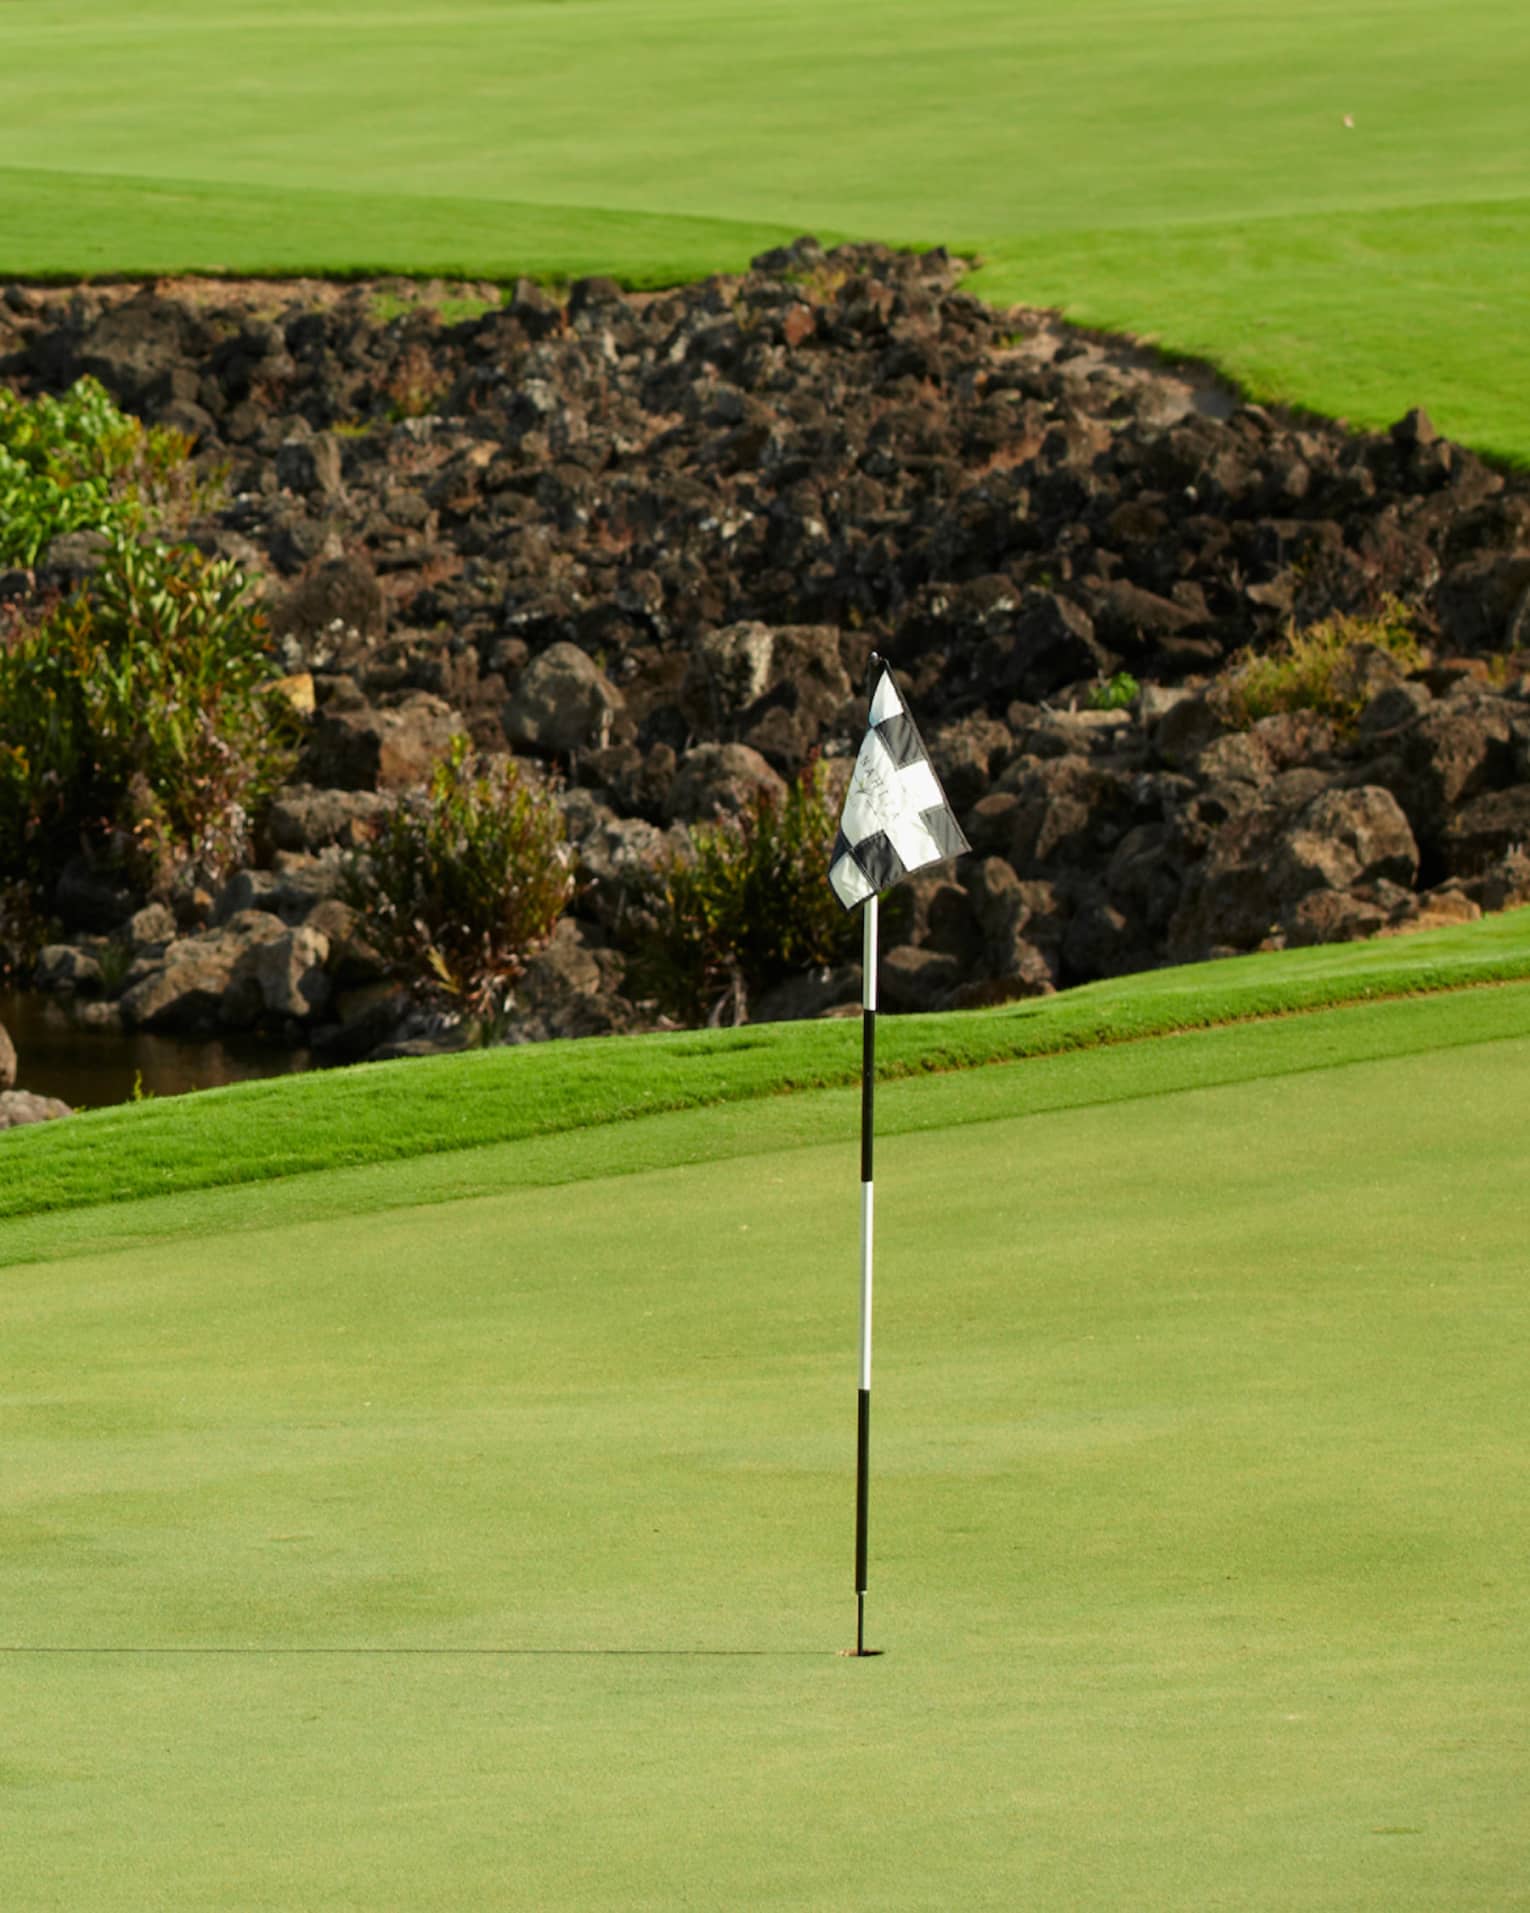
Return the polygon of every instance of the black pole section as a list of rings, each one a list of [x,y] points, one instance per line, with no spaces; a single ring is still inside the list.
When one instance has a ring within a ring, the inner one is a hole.
[[[859,1601],[867,1589],[867,1537],[868,1527],[870,1390],[863,1388],[858,1391],[858,1448],[855,1586]],[[858,1635],[858,1652],[862,1645]]]

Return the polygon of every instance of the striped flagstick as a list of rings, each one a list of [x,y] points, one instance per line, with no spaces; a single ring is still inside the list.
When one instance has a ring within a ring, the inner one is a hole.
[[[864,1612],[867,1572],[874,1195],[873,1169],[879,894],[915,871],[969,848],[929,761],[927,752],[884,661],[874,653],[870,660],[868,726],[846,797],[828,874],[831,887],[846,909],[863,906],[863,1017],[861,1165],[861,1259],[855,1567],[857,1610],[856,1657],[877,1653],[864,1645]]]
[[[855,1551],[855,1588],[857,1604],[856,1656],[865,1656],[864,1613],[867,1574],[872,1307],[873,1296],[875,1043],[878,953],[878,898],[874,892],[863,904],[863,958],[860,1301],[857,1424],[857,1481]]]

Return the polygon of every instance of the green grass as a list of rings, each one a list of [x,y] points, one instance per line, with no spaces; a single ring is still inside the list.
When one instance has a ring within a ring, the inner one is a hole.
[[[599,271],[638,288],[678,284],[717,270],[742,270],[757,251],[796,237],[799,228],[777,222],[630,213],[600,208],[564,208],[448,194],[402,194],[386,190],[336,190],[298,185],[284,189],[0,166],[0,193],[6,200],[5,226],[16,249],[0,254],[0,274],[61,279],[191,269],[252,277],[312,274],[354,277],[395,273],[507,280],[523,273],[560,281]]]
[[[852,1097],[834,1090],[616,1125],[654,1152],[579,1182],[301,1220],[277,1183],[200,1198],[202,1226],[13,1265],[0,1280],[0,1547],[0,1902],[7,1907],[711,1907],[1419,1909],[1520,1904],[1530,1853],[1524,1804],[1523,1345],[1530,1328],[1519,1203],[1530,989],[1519,985],[1359,1007],[889,1086],[882,1095],[870,1615],[875,1662],[839,1658],[849,1637],[856,1233]],[[677,1164],[693,1124],[738,1121],[732,1159]],[[795,1111],[839,1098],[841,1134],[816,1138]],[[1203,1060],[1252,1041],[1236,1081]],[[199,1120],[192,1097],[149,1115]]]
[[[391,270],[485,276],[611,271],[641,284],[739,266],[759,246],[794,231],[972,248],[989,261],[974,285],[997,300],[1054,301],[1089,323],[1118,324],[1216,359],[1257,391],[1376,425],[1422,402],[1446,430],[1511,456],[1526,456],[1527,375],[1505,319],[1530,293],[1530,154],[1521,135],[1530,53],[1511,0],[1451,11],[1430,0],[1295,0],[1263,11],[1221,0],[1082,0],[1062,13],[1035,0],[849,0],[829,13],[797,0],[718,10],[691,0],[485,0],[412,14],[371,0],[339,0],[321,12],[283,0],[220,14],[176,0],[132,10],[80,0],[66,9],[6,8],[0,96],[12,162],[0,175],[0,271],[38,275],[196,267],[242,272]]]
[[[645,1115],[693,1110],[859,1081],[861,1036],[854,1023],[834,1021],[548,1044],[245,1083],[199,1094],[189,1110],[174,1100],[90,1110],[67,1121],[0,1133],[0,1217],[18,1218],[93,1204],[114,1203],[598,1130]],[[879,1072],[886,1078],[1014,1061],[1292,1011],[1530,977],[1530,910],[1412,936],[1233,959],[1141,974],[991,1011],[883,1018],[878,1033]]]

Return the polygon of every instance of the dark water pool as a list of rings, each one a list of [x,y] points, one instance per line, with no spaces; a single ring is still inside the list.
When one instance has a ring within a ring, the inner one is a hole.
[[[65,1008],[51,997],[0,989],[0,1019],[18,1052],[17,1088],[60,1098],[75,1108],[94,1107],[131,1100],[137,1084],[145,1095],[170,1096],[259,1077],[295,1073],[310,1066],[309,1052],[266,1046],[252,1039],[186,1040],[142,1033],[114,1034],[74,1027]]]

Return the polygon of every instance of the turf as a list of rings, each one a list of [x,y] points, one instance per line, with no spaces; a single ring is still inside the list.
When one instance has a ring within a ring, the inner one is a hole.
[[[0,1133],[0,1219],[474,1149],[488,1144],[579,1135],[648,1114],[699,1109],[859,1081],[862,1048],[856,1026],[834,1021],[542,1045],[245,1083],[199,1094],[190,1110],[175,1100],[91,1110],[66,1122]],[[975,1067],[1311,1008],[1530,977],[1530,911],[1520,910],[1403,938],[1244,957],[1136,975],[994,1010],[882,1019],[878,1041],[878,1072],[886,1077]]]
[[[1125,324],[1176,349],[1208,353],[1258,391],[1377,425],[1422,402],[1444,429],[1512,457],[1526,456],[1526,374],[1504,318],[1530,292],[1530,157],[1520,133],[1530,54],[1511,0],[1455,11],[1426,0],[1295,0],[1261,11],[1222,0],[1082,0],[1062,13],[1035,0],[847,0],[830,13],[797,0],[718,10],[687,0],[519,0],[408,12],[370,0],[340,0],[321,11],[278,0],[222,13],[172,0],[133,10],[82,0],[64,9],[4,7],[0,89],[10,160],[0,180],[0,272],[52,275],[137,270],[621,273],[640,283],[741,266],[753,250],[788,231],[962,247],[990,261],[974,286],[998,300],[1054,301],[1089,322]]]
[[[1530,1860],[1523,1801],[1526,1609],[1515,1508],[1524,1495],[1520,1155],[1530,1045],[1515,986],[1218,1030],[974,1074],[1010,1097],[881,1145],[871,1607],[875,1662],[837,1656],[849,1636],[855,1150],[792,1130],[793,1097],[748,1104],[756,1133],[733,1157],[381,1212],[154,1235],[134,1246],[13,1266],[0,1283],[3,1583],[0,1587],[0,1902],[8,1906],[709,1906],[1419,1908],[1514,1905]],[[1274,1045],[1254,1079],[1155,1090],[1131,1063],[1253,1040]],[[1313,1035],[1356,1018],[1413,1028],[1354,1061]],[[1043,1112],[1026,1100],[1034,1071],[1098,1070]],[[886,1108],[951,1096],[954,1077],[890,1085]],[[1426,1012],[1443,1047],[1409,1053]]]

